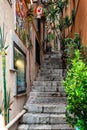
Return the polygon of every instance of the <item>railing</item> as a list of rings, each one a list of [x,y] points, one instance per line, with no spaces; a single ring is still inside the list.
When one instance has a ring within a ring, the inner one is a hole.
[[[7,124],[6,128],[9,130],[21,117],[26,113],[26,110],[25,109],[21,111],[11,122]]]

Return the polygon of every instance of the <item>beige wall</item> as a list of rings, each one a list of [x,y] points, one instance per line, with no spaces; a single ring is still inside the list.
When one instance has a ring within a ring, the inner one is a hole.
[[[0,24],[1,26],[4,22],[5,26],[5,30],[7,34],[8,33],[10,29],[14,29],[15,28],[14,15],[14,11],[13,7],[11,7],[7,1],[8,0],[0,0]]]
[[[14,32],[15,28],[15,23],[14,10],[13,6],[11,7],[7,1],[8,0],[0,0],[0,26],[4,25],[2,24],[4,23],[6,38],[6,44],[9,45],[7,52],[6,61],[7,59],[6,64],[6,78],[7,86],[10,90],[11,94],[11,101],[13,101],[13,104],[11,106],[10,116],[10,120],[12,120],[23,108],[23,106],[26,100],[29,95],[30,87],[30,81],[31,79],[31,83],[32,83],[36,76],[38,69],[38,65],[36,65],[35,60],[35,32],[32,27],[32,38],[33,48],[30,50],[25,47],[22,42],[18,37],[16,33]],[[13,40],[16,41],[26,54],[27,58],[26,75],[27,77],[27,93],[24,95],[17,96],[15,95],[16,85],[16,71],[12,70],[12,46]],[[0,100],[1,100],[3,87],[2,70],[1,55],[0,57]],[[1,105],[1,101],[0,102],[0,107]]]

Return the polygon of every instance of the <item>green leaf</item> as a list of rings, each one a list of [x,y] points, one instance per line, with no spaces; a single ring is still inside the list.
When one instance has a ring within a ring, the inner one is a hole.
[[[6,50],[9,46],[6,46],[4,49]]]
[[[0,45],[1,51],[4,47],[5,43],[4,30],[4,25],[3,23],[3,28],[0,27]]]

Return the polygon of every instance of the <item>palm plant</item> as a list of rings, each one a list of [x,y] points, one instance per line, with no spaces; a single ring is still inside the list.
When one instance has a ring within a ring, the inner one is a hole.
[[[6,81],[6,50],[8,47],[7,45],[5,48],[5,42],[4,29],[4,25],[3,27],[3,31],[1,27],[0,28],[0,53],[2,57],[2,64],[3,78],[3,95],[4,97],[3,98],[4,102],[3,100],[4,104],[4,108],[3,106],[4,110],[4,116],[5,126],[8,122],[8,118],[7,120],[8,116],[7,117],[8,113],[7,110],[8,112],[7,107],[8,106],[7,99],[7,94]]]

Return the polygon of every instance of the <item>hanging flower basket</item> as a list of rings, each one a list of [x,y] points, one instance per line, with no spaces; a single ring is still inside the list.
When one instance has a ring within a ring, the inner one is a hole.
[[[35,10],[35,12],[36,18],[41,19],[41,17],[45,16],[44,15],[43,7],[41,6],[37,6]]]

